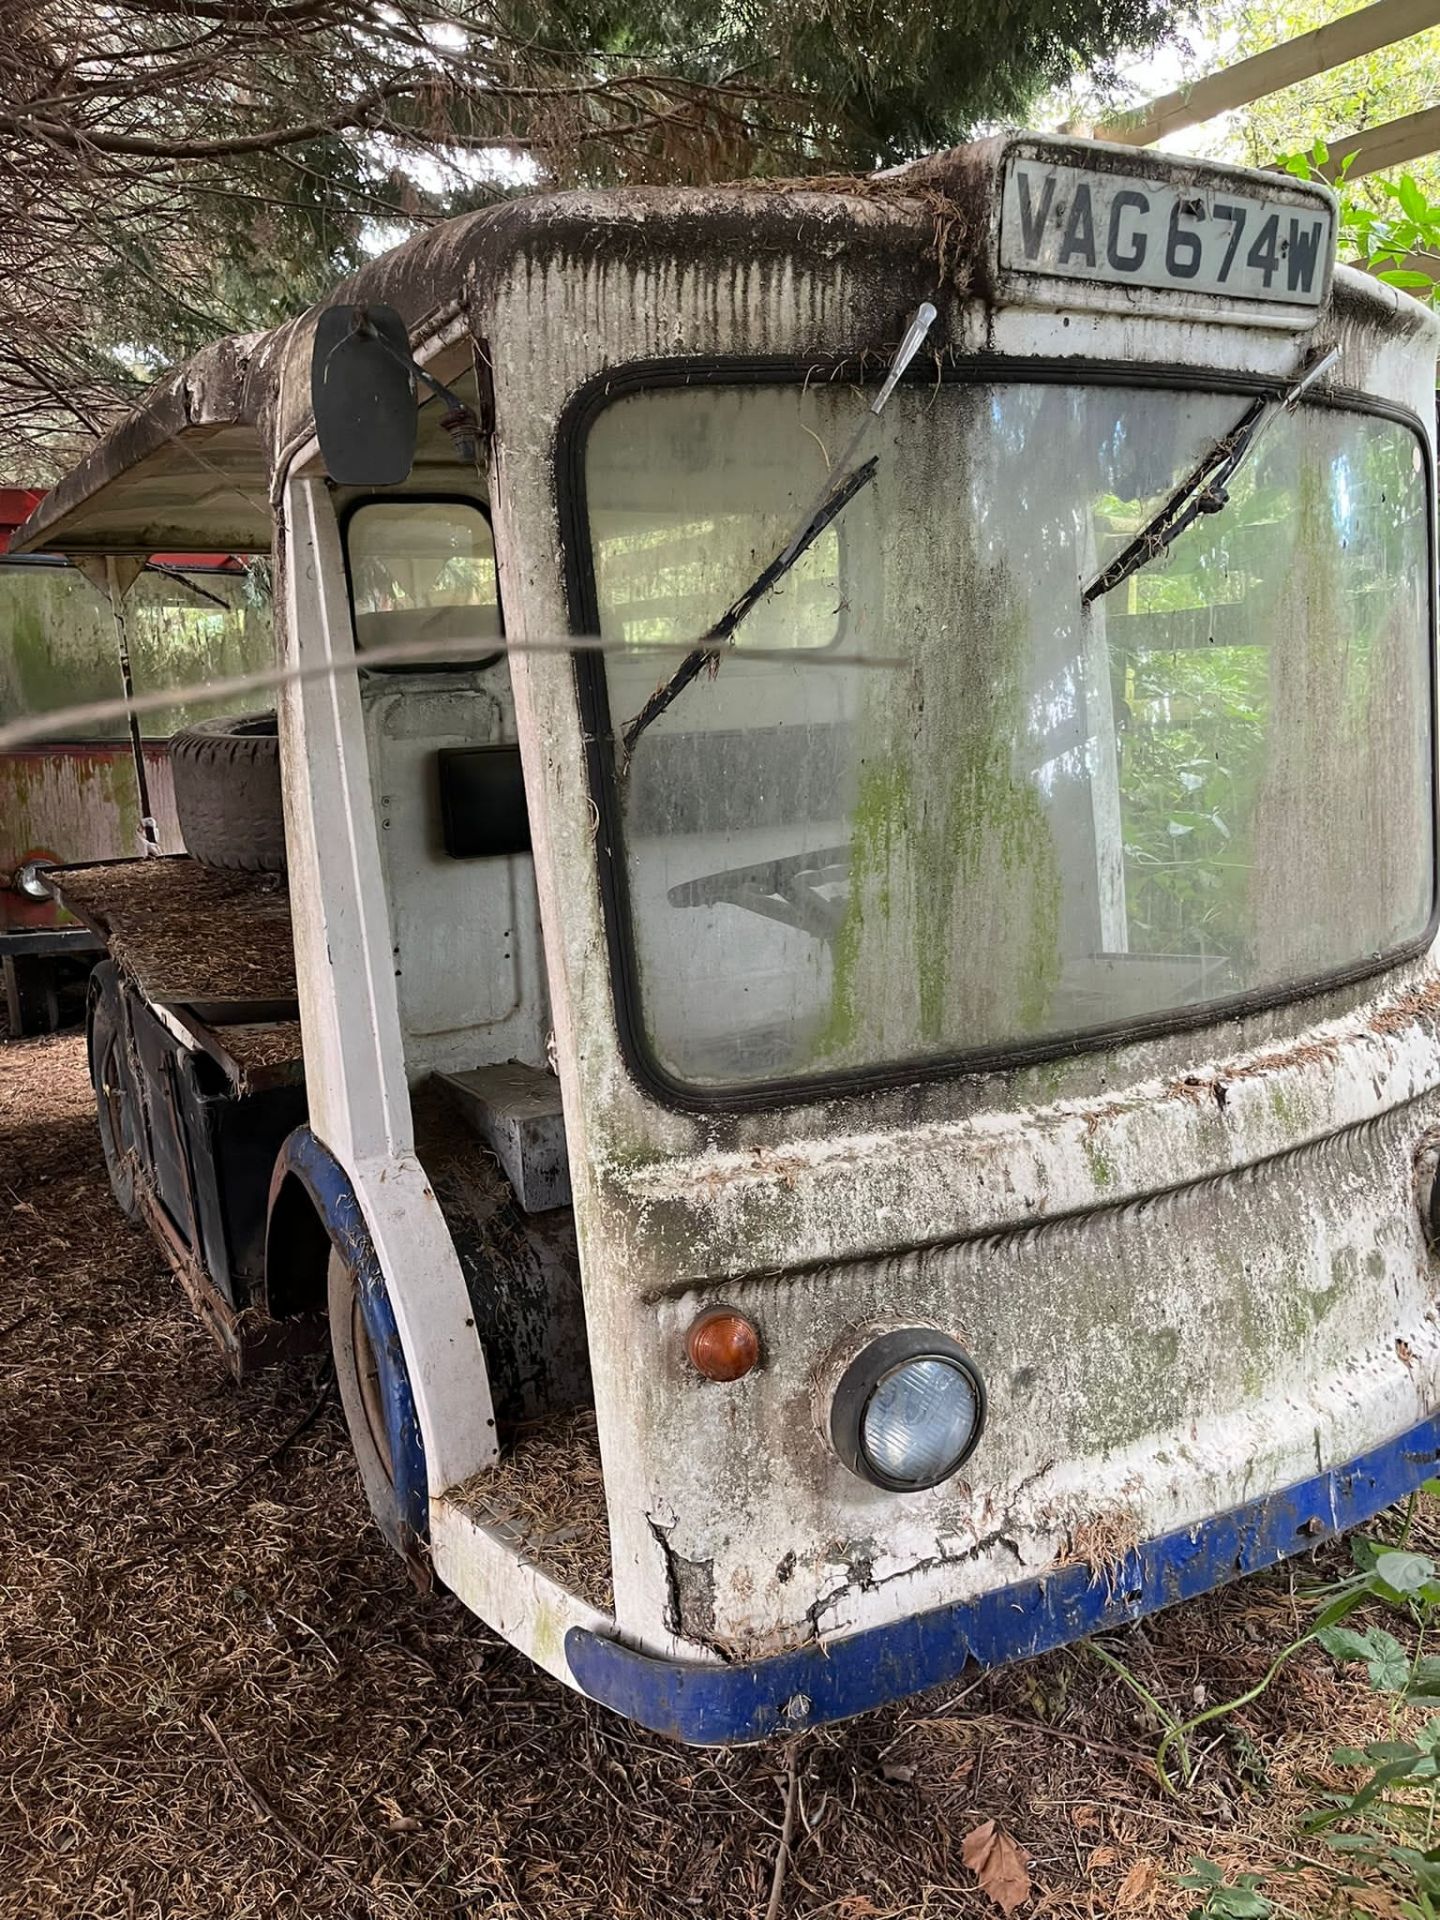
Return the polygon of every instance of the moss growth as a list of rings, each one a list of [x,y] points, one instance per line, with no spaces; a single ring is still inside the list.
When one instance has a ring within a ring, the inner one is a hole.
[[[1105,1189],[1111,1186],[1115,1179],[1115,1170],[1113,1164],[1100,1148],[1088,1136],[1083,1143],[1083,1148],[1090,1170],[1093,1182],[1098,1189]]]
[[[861,768],[852,816],[850,895],[834,946],[830,1009],[816,1043],[817,1057],[836,1065],[875,1054],[903,1058],[995,1043],[1043,1028],[1059,972],[1060,872],[1044,805],[1035,784],[1013,771],[1014,750],[1024,717],[1023,677],[1030,650],[1025,600],[1002,565],[982,564],[973,548],[950,557],[942,595],[954,618],[947,624],[939,607],[912,672],[873,690],[858,734],[876,748]]]
[[[44,848],[67,863],[135,854],[141,817],[129,743],[51,755],[43,749],[0,757],[0,868],[33,848]]]
[[[1269,1091],[1269,1104],[1276,1119],[1287,1132],[1297,1136],[1305,1131],[1306,1117],[1304,1101],[1298,1096],[1295,1090],[1275,1085]]]
[[[141,811],[133,764],[127,756],[96,762],[93,775],[103,797],[106,808],[113,814],[118,847],[127,854],[137,851],[141,830]],[[87,848],[84,857],[91,857],[91,850]]]

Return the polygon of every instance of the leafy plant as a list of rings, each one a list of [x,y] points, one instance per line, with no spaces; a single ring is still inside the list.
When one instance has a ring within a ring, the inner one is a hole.
[[[1201,1856],[1192,1859],[1190,1873],[1180,1877],[1180,1885],[1204,1894],[1204,1899],[1190,1910],[1189,1920],[1266,1920],[1277,1911],[1272,1902],[1259,1892],[1260,1876],[1243,1872],[1232,1881],[1217,1865]]]
[[[1358,1630],[1335,1621],[1316,1628],[1315,1638],[1337,1660],[1363,1663],[1372,1689],[1389,1698],[1389,1737],[1360,1748],[1341,1747],[1333,1754],[1336,1765],[1363,1773],[1358,1786],[1326,1795],[1326,1804],[1307,1819],[1306,1827],[1344,1855],[1351,1868],[1368,1868],[1396,1894],[1406,1920],[1440,1920],[1440,1717],[1431,1717],[1408,1738],[1396,1738],[1403,1710],[1440,1703],[1440,1659],[1423,1649],[1440,1616],[1440,1574],[1430,1556],[1360,1540],[1355,1543],[1357,1571],[1341,1590],[1341,1596],[1379,1605],[1407,1618],[1415,1631],[1411,1650],[1379,1624]]]
[[[1379,1881],[1405,1920],[1440,1920],[1440,1714],[1401,1737],[1401,1717],[1407,1710],[1440,1705],[1440,1655],[1426,1652],[1426,1642],[1440,1622],[1440,1571],[1431,1557],[1407,1548],[1415,1502],[1413,1495],[1398,1544],[1358,1537],[1350,1543],[1355,1572],[1326,1591],[1313,1625],[1280,1653],[1259,1683],[1244,1694],[1183,1722],[1165,1711],[1110,1653],[1088,1647],[1150,1703],[1164,1727],[1156,1758],[1161,1782],[1173,1794],[1179,1789],[1165,1762],[1168,1752],[1178,1756],[1181,1782],[1188,1786],[1193,1774],[1189,1737],[1203,1724],[1228,1715],[1261,1695],[1287,1660],[1313,1641],[1339,1661],[1363,1663],[1372,1690],[1388,1699],[1388,1736],[1361,1747],[1340,1747],[1333,1755],[1336,1766],[1361,1773],[1354,1787],[1328,1792],[1304,1823],[1306,1832],[1323,1840],[1341,1859],[1340,1883],[1359,1890]],[[1197,1857],[1179,1884],[1204,1895],[1189,1920],[1280,1920],[1292,1910],[1261,1890],[1261,1876],[1244,1872],[1232,1879],[1216,1863]],[[1413,1630],[1409,1647],[1377,1621],[1360,1627],[1346,1623],[1358,1609],[1375,1605],[1404,1618]],[[1440,1495],[1440,1480],[1426,1482],[1422,1491]]]
[[[1339,244],[1380,280],[1405,289],[1424,301],[1433,302],[1440,287],[1440,277],[1415,264],[1415,256],[1440,256],[1440,203],[1431,202],[1420,183],[1408,173],[1395,180],[1371,178],[1371,191],[1381,195],[1381,205],[1371,205],[1346,188],[1353,155],[1345,155],[1329,177],[1339,196]],[[1293,176],[1308,181],[1330,166],[1331,154],[1323,141],[1317,140],[1310,152],[1288,155],[1280,164]]]

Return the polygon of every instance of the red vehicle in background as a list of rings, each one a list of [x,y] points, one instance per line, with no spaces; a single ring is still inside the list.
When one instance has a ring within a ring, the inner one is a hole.
[[[261,667],[272,658],[268,581],[248,560],[229,554],[157,554],[144,558],[71,562],[60,555],[9,555],[8,539],[43,497],[41,490],[0,487],[0,719],[36,715],[137,691],[184,686]],[[65,986],[85,977],[101,943],[54,904],[43,879],[45,867],[183,851],[165,740],[200,714],[180,703],[140,721],[62,731],[52,739],[0,753],[0,958],[6,1022],[11,1037],[60,1024]]]

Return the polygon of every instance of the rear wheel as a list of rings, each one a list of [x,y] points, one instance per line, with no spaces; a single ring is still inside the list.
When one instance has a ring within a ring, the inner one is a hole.
[[[368,1305],[353,1269],[338,1251],[331,1250],[328,1269],[329,1326],[338,1386],[358,1470],[373,1517],[392,1548],[412,1562],[425,1530],[426,1498],[424,1466],[409,1383],[388,1303]]]
[[[118,1207],[130,1219],[140,1216],[137,1165],[137,1119],[130,1081],[124,1065],[122,1018],[115,964],[107,961],[97,966],[92,977],[89,1047],[92,1084],[96,1094],[98,1128],[109,1181]]]

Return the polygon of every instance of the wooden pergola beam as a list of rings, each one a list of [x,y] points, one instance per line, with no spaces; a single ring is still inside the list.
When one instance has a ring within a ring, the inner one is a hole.
[[[1321,171],[1330,178],[1337,176],[1346,157],[1353,156],[1347,175],[1351,179],[1433,154],[1440,149],[1440,106],[1434,106],[1373,128],[1325,140],[1331,159]]]
[[[1134,146],[1146,146],[1175,131],[1198,124],[1416,34],[1440,22],[1440,0],[1374,0],[1371,5],[1237,63],[1094,128],[1096,138]],[[1418,152],[1435,150],[1433,146],[1395,155],[1396,159],[1417,157]],[[1393,164],[1394,160],[1380,160],[1376,166]]]

